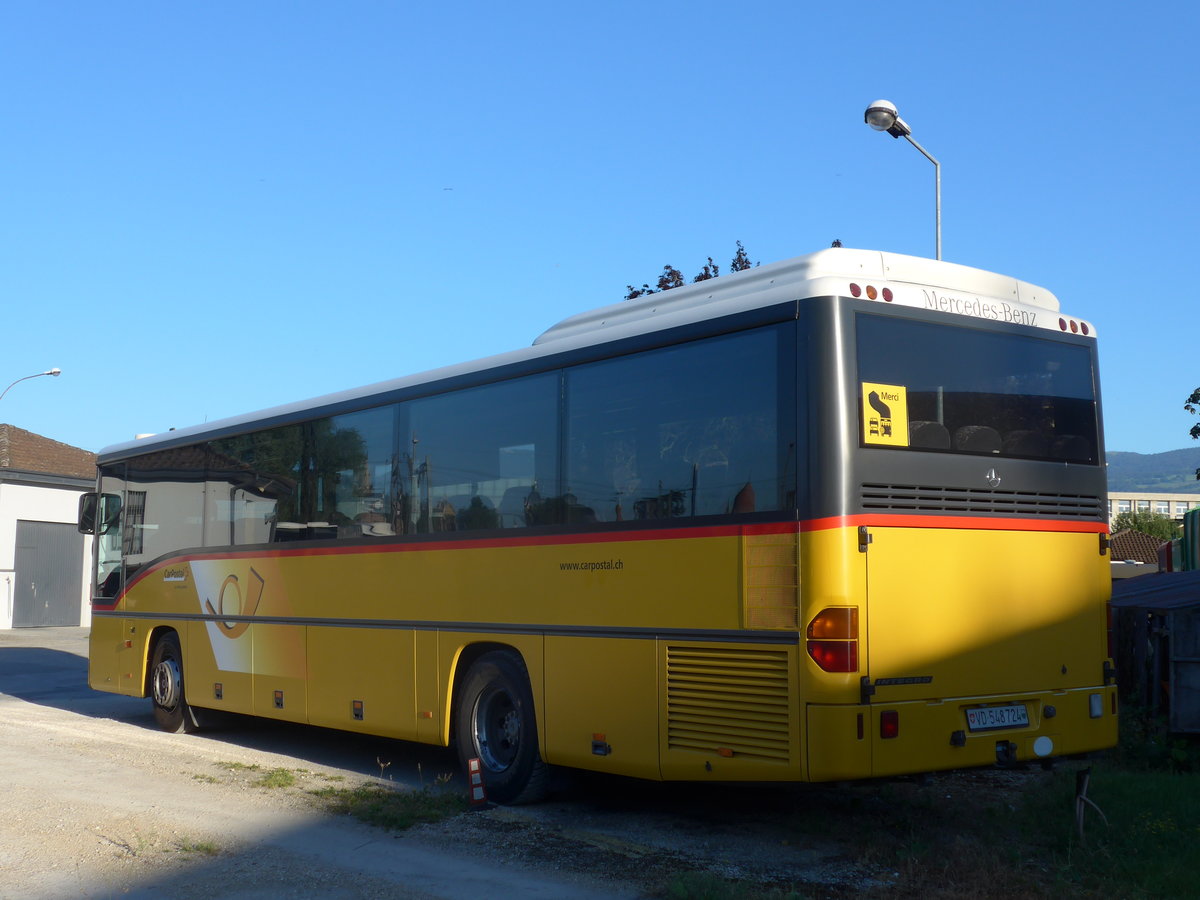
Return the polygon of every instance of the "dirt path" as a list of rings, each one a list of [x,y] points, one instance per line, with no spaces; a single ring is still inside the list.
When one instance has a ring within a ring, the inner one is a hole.
[[[240,742],[236,734],[176,736],[155,731],[147,702],[94,693],[74,680],[83,676],[84,631],[73,629],[51,629],[0,635],[0,896],[5,898],[172,897],[224,900],[277,897],[349,898],[517,896],[555,898],[635,895],[620,885],[536,871],[459,854],[414,837],[399,836],[324,812],[299,791],[268,790],[220,775],[230,767],[304,769],[316,783],[322,775],[368,781],[361,773],[261,748],[279,737],[273,729]]]
[[[661,891],[675,872],[698,870],[785,887],[802,883],[850,888],[878,883],[833,842],[793,841],[772,822],[772,812],[795,808],[787,789],[669,786],[559,772],[551,800],[538,806],[467,813],[396,835],[325,811],[309,794],[309,787],[381,782],[416,788],[456,769],[455,757],[444,749],[238,717],[224,729],[193,735],[169,735],[156,730],[148,702],[95,692],[86,687],[86,629],[31,629],[0,633],[0,898],[167,897],[237,900],[268,898],[516,897],[543,898],[639,897]],[[288,789],[265,789],[249,773],[278,769],[293,772],[298,782]]]

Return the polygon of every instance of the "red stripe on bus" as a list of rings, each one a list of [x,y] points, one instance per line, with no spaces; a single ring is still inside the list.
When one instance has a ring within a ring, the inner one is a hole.
[[[973,530],[997,530],[1063,533],[1108,533],[1108,526],[1103,522],[983,517],[910,515],[906,514],[862,514],[849,516],[831,517],[800,522],[800,531],[805,532],[865,526]]]

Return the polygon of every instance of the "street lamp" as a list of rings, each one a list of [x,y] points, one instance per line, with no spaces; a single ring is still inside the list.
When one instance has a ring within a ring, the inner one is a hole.
[[[46,371],[22,377],[14,381],[5,388],[3,392],[0,392],[0,399],[1,401],[11,388],[20,382],[34,378],[45,376],[53,376],[58,377],[61,373],[61,369],[56,367]]]
[[[935,166],[935,217],[936,259],[941,260],[941,201],[940,162],[911,137],[911,129],[899,116],[896,106],[888,100],[876,100],[866,110],[863,121],[875,130],[887,132],[895,138],[904,137]]]

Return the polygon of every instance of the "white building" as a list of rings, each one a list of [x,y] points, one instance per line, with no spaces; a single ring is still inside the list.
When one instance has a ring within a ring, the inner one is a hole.
[[[95,486],[95,454],[7,424],[0,424],[0,628],[55,625],[90,625],[90,544],[76,529],[79,495]]]
[[[1200,494],[1189,493],[1141,492],[1110,491],[1108,495],[1108,513],[1110,525],[1118,514],[1128,512],[1151,512],[1178,520],[1190,509],[1200,506]]]

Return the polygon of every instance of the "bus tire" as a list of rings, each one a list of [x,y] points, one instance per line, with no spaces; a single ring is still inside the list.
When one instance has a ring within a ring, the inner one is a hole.
[[[150,674],[150,692],[156,722],[162,730],[171,733],[189,733],[197,731],[199,726],[193,711],[187,703],[184,690],[182,653],[178,637],[175,632],[167,632],[160,637],[155,645]]]
[[[456,719],[457,748],[465,771],[471,758],[479,758],[487,799],[502,804],[519,804],[535,802],[545,795],[549,769],[540,757],[533,699],[526,668],[520,656],[509,651],[492,651],[481,656],[470,668],[462,684]]]

